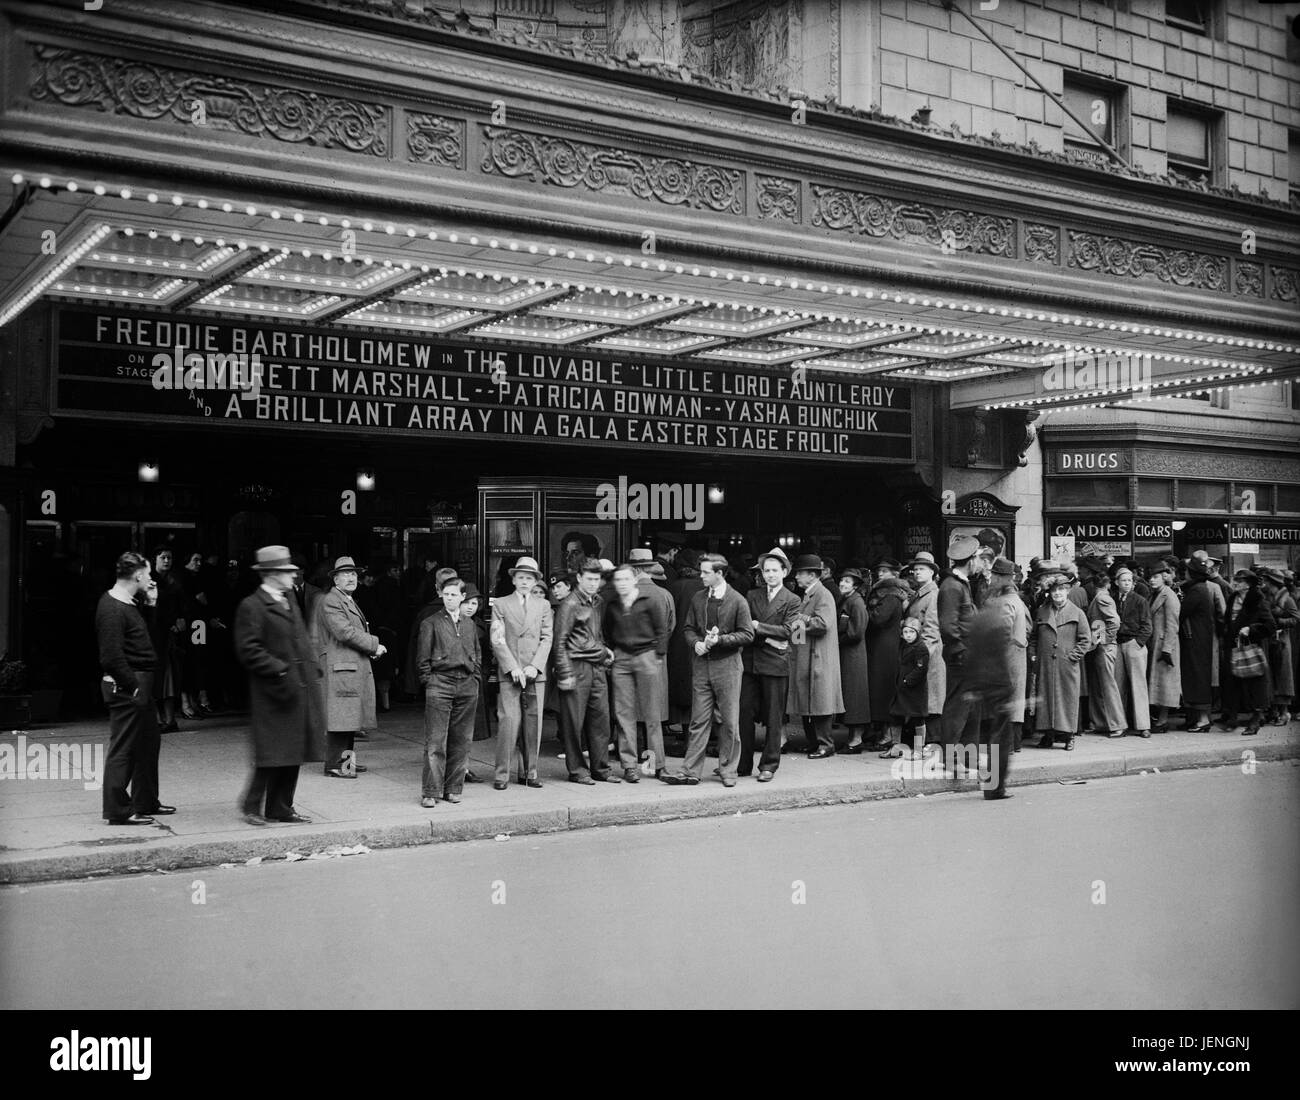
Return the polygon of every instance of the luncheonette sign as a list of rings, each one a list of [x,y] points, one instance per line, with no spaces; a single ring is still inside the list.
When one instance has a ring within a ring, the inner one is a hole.
[[[589,353],[459,344],[412,336],[314,329],[307,325],[185,318],[155,314],[64,307],[58,313],[54,413],[172,423],[204,422],[237,428],[308,430],[447,439],[589,443],[611,447],[849,461],[912,462],[912,388],[892,382],[874,383],[824,372],[633,360]]]

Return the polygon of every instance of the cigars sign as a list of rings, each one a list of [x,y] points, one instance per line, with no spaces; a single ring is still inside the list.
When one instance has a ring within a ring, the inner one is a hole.
[[[317,329],[306,326],[66,308],[58,311],[54,412],[170,423],[204,422],[246,428],[396,435],[437,439],[541,441],[625,448],[838,460],[913,461],[912,389],[893,382],[874,383],[828,373],[635,360],[575,351],[461,344],[411,336]]]

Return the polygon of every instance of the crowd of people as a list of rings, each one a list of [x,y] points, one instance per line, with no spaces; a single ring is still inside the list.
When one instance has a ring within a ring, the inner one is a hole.
[[[871,568],[773,549],[748,563],[672,543],[632,550],[625,563],[575,557],[548,575],[528,556],[506,570],[513,591],[486,599],[472,582],[432,562],[406,585],[393,565],[363,570],[347,555],[307,573],[284,547],[263,547],[252,567],[257,586],[235,602],[236,584],[214,585],[196,553],[175,576],[171,550],[121,556],[116,587],[101,599],[96,619],[111,732],[103,816],[113,823],[142,823],[158,812],[157,734],[221,701],[250,706],[255,768],[242,809],[249,823],[303,820],[292,807],[298,767],[314,761],[332,778],[354,780],[366,770],[356,754],[395,692],[423,695],[426,739],[420,805],[461,801],[466,783],[487,782],[469,767],[471,741],[497,736],[492,787],[537,786],[544,714],[555,713],[569,781],[700,784],[709,755],[717,755],[716,778],[728,788],[747,775],[772,782],[787,751],[787,720],[803,730],[803,750],[812,760],[864,752],[922,760],[937,753],[956,777],[974,768],[981,744],[998,763],[984,797],[1003,799],[1012,754],[1036,735],[1038,748],[1072,748],[1082,734],[1146,737],[1171,730],[1207,731],[1214,708],[1221,728],[1254,736],[1265,722],[1289,722],[1297,668],[1295,577],[1266,566],[1221,577],[1218,560],[1202,551],[1145,565],[1088,555],[1069,563],[1033,560],[1027,574],[1003,555],[999,533],[954,536],[941,563],[924,551],[904,563],[885,556]],[[248,678],[245,697],[231,683],[232,667]],[[208,649],[196,642],[195,621],[206,624]],[[218,656],[225,637],[230,667]]]

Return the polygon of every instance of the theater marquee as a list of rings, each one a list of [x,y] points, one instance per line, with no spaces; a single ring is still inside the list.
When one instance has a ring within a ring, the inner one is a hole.
[[[543,349],[456,343],[413,336],[316,329],[309,326],[66,308],[57,312],[54,413],[166,423],[204,422],[233,427],[395,435],[443,439],[579,442],[611,447],[850,461],[913,462],[912,390],[908,385],[803,369],[739,367],[645,360]],[[260,368],[250,387],[249,364]]]

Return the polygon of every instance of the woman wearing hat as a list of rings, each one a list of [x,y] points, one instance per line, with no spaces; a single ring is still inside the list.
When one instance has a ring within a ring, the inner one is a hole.
[[[888,716],[896,686],[899,655],[898,641],[900,625],[912,596],[912,589],[900,576],[903,567],[894,558],[884,558],[875,565],[876,579],[865,599],[868,617],[866,641],[872,736],[871,748],[884,749],[892,740],[888,733]]]
[[[1170,565],[1162,561],[1151,569],[1148,579],[1152,592],[1151,613],[1153,627],[1148,660],[1148,699],[1153,712],[1152,732],[1167,732],[1169,708],[1178,708],[1181,696],[1180,647],[1179,629],[1181,608],[1179,598],[1172,586],[1174,571]]]
[[[1258,576],[1250,570],[1241,569],[1234,575],[1222,635],[1220,684],[1224,707],[1221,728],[1226,731],[1237,728],[1237,714],[1243,706],[1253,712],[1242,736],[1256,735],[1263,723],[1264,710],[1269,706],[1269,679],[1266,668],[1262,675],[1243,676],[1233,673],[1232,658],[1234,650],[1247,645],[1265,645],[1274,632],[1275,626],[1267,598],[1260,589]]]
[[[325,677],[324,683],[327,708],[327,749],[323,773],[332,778],[353,779],[367,768],[355,762],[355,742],[357,734],[377,730],[376,699],[371,660],[388,652],[377,636],[371,633],[368,622],[354,598],[358,585],[358,567],[350,555],[337,558],[331,573],[333,586],[316,602],[311,625],[311,634]]]
[[[913,576],[915,593],[906,609],[905,615],[921,623],[920,636],[930,654],[927,669],[927,717],[917,735],[918,747],[925,744],[928,729],[931,741],[938,737],[940,716],[946,692],[946,673],[942,655],[942,646],[937,607],[937,582],[939,568],[932,554],[922,550],[906,566]]]
[[[1029,660],[1036,670],[1037,687],[1035,699],[1036,728],[1042,734],[1038,748],[1052,748],[1057,737],[1065,737],[1067,750],[1073,748],[1078,722],[1082,660],[1093,644],[1091,631],[1085,612],[1067,598],[1073,582],[1063,574],[1057,574],[1047,583],[1048,601],[1037,610],[1029,651]]]
[[[850,732],[850,740],[843,750],[854,755],[862,752],[864,731],[871,718],[871,707],[866,640],[868,613],[862,594],[865,578],[858,568],[849,568],[840,573],[839,588],[842,598],[837,619],[840,674],[845,711],[840,719]]]
[[[1213,582],[1204,563],[1194,558],[1187,562],[1180,609],[1180,678],[1183,704],[1186,715],[1185,729],[1194,732],[1205,732],[1211,729],[1209,717],[1213,704],[1213,686],[1217,680],[1217,639],[1222,627],[1222,597],[1217,584]]]
[[[1268,719],[1271,725],[1287,725],[1288,713],[1295,692],[1292,654],[1295,632],[1300,619],[1295,600],[1287,589],[1285,577],[1277,570],[1262,566],[1257,571],[1278,632],[1268,647],[1270,675],[1272,686],[1272,709]]]

